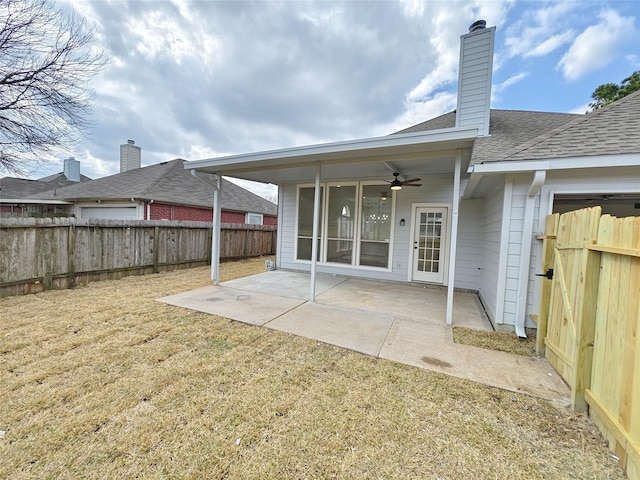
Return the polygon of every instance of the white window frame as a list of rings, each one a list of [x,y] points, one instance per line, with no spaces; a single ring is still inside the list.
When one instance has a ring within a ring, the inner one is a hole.
[[[364,181],[326,182],[319,184],[322,190],[320,198],[322,210],[322,227],[320,231],[319,259],[317,263],[335,268],[339,268],[391,272],[393,263],[393,252],[395,229],[396,203],[396,192],[391,190],[378,180],[368,180]],[[389,244],[388,262],[386,267],[364,266],[360,265],[362,205],[363,186],[378,185],[388,191],[391,202],[391,226]],[[355,206],[356,212],[356,221],[354,226],[353,249],[353,259],[351,264],[326,262],[328,239],[327,235],[328,227],[328,203],[329,187],[338,185],[345,186],[356,186],[356,192]],[[294,255],[293,259],[294,263],[311,264],[310,260],[298,259],[299,204],[300,194],[300,189],[316,187],[311,183],[296,185],[296,202],[294,236]]]
[[[258,225],[263,225],[263,214],[248,212],[247,212],[245,216],[245,224]],[[259,219],[259,223],[253,223],[250,221],[251,217],[258,217]]]

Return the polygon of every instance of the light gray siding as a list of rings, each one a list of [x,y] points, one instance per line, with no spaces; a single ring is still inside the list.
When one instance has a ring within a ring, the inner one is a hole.
[[[455,287],[473,290],[479,290],[480,284],[482,261],[483,237],[484,237],[483,212],[484,205],[482,199],[476,199],[462,201],[460,205],[458,238],[456,256]]]
[[[500,257],[502,224],[503,220],[503,211],[504,187],[493,191],[491,195],[485,198],[483,221],[483,237],[481,257],[481,276],[479,288],[479,293],[485,307],[492,321],[496,322],[497,304],[497,293]]]
[[[317,269],[320,272],[384,280],[407,281],[409,277],[409,256],[412,243],[410,236],[412,204],[425,204],[448,207],[451,214],[451,202],[453,191],[453,181],[450,175],[423,176],[422,187],[418,188],[405,187],[396,194],[396,207],[394,221],[391,270],[359,268],[344,266],[318,264]],[[455,275],[455,287],[477,290],[480,282],[480,263],[482,239],[482,220],[481,216],[482,202],[473,200],[461,202],[460,211],[458,257]],[[281,229],[278,235],[279,249],[281,257],[278,261],[281,268],[306,271],[310,269],[310,263],[295,261],[297,198],[297,188],[295,184],[279,185],[282,192],[282,207]],[[400,219],[405,219],[405,226],[400,226]]]
[[[494,46],[495,27],[491,27],[461,36],[461,43],[456,123],[456,127],[479,127],[479,135],[488,135],[493,56]]]

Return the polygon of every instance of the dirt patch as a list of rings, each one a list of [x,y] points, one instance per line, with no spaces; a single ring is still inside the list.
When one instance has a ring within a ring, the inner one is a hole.
[[[513,333],[480,331],[462,327],[453,327],[453,332],[454,342],[478,347],[511,353],[526,356],[535,356],[536,343],[535,330],[527,330],[527,340],[522,340]]]
[[[208,267],[93,283],[84,288],[0,299],[0,432],[0,478],[160,478],[290,479],[307,478],[397,478],[624,479],[623,474],[590,420],[539,399],[360,354],[299,337],[163,304],[154,299],[211,284]],[[265,270],[264,259],[222,264],[221,273],[224,280]]]

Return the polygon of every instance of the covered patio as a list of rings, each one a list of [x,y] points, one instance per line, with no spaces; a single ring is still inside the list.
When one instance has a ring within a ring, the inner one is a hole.
[[[569,390],[545,359],[526,357],[453,343],[452,327],[446,324],[447,288],[441,287],[353,278],[317,273],[315,283],[315,301],[309,301],[309,273],[276,270],[158,299],[169,304],[217,315],[241,322],[305,337],[365,354],[476,381],[490,386],[526,393],[565,405],[568,401]],[[492,330],[476,293],[456,291],[452,324],[482,330]]]

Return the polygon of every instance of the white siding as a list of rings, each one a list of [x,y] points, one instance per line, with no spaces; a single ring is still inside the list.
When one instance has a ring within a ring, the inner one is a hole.
[[[482,264],[482,255],[484,230],[483,219],[483,209],[484,205],[481,199],[461,201],[459,215],[458,244],[456,254],[455,287],[473,290],[479,290]]]
[[[378,269],[350,268],[346,266],[330,266],[318,264],[317,271],[321,272],[385,280],[407,281],[409,273],[409,255],[412,242],[410,238],[412,205],[416,203],[448,206],[450,213],[453,190],[452,175],[422,175],[422,188],[405,187],[396,194],[396,209],[394,221],[394,235],[392,249],[392,271]],[[480,264],[482,231],[481,216],[482,203],[478,201],[465,201],[461,203],[455,286],[460,288],[477,289],[480,281]],[[280,185],[282,192],[282,225],[278,238],[281,255],[279,264],[282,268],[307,271],[311,268],[309,262],[296,262],[295,258],[297,185]],[[405,219],[405,226],[400,226],[400,219]]]
[[[497,303],[497,293],[500,257],[500,248],[503,214],[503,207],[504,189],[500,189],[493,192],[493,194],[485,198],[483,222],[484,226],[481,259],[482,263],[481,268],[481,276],[479,288],[479,293],[485,307],[490,317],[495,323],[496,319]]]
[[[495,27],[491,27],[461,36],[461,44],[456,123],[456,127],[479,127],[479,135],[488,135],[489,125],[490,94],[492,75]]]

